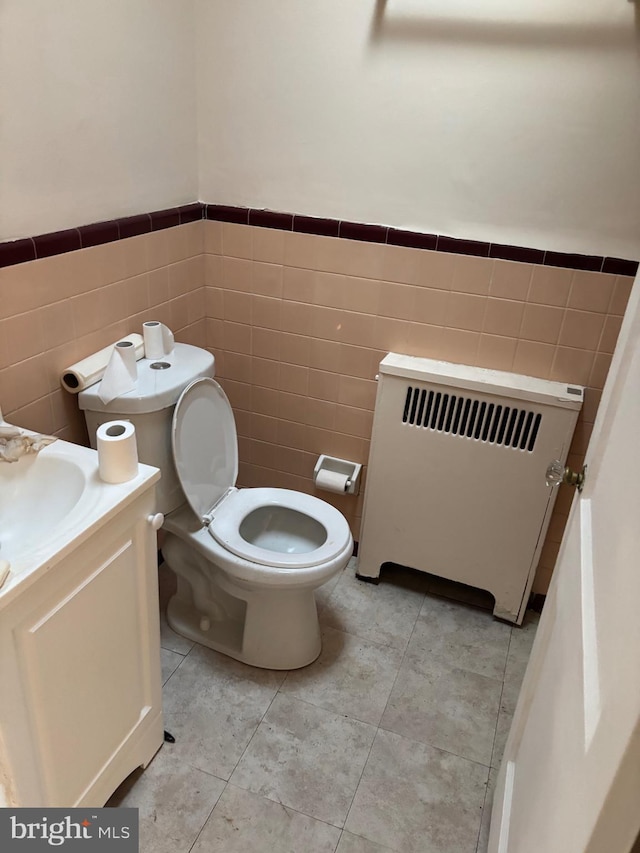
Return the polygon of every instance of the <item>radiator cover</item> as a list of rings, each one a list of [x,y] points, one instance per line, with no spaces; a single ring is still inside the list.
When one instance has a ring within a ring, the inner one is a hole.
[[[557,491],[545,484],[545,472],[554,458],[565,462],[583,399],[584,388],[497,371],[389,353],[380,364],[359,551],[358,577],[376,579],[384,562],[396,563],[489,591],[495,598],[494,615],[521,624]]]

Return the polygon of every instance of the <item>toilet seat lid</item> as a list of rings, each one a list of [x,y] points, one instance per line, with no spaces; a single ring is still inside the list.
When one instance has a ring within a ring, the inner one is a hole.
[[[230,488],[234,486],[238,475],[238,456],[237,435],[234,418],[229,401],[220,385],[213,378],[199,378],[186,387],[175,406],[172,425],[172,442],[173,456],[179,480],[188,502],[198,517],[202,520]]]

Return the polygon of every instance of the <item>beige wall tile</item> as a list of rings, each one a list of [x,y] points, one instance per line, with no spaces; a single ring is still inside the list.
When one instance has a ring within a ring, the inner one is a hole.
[[[40,313],[42,321],[42,338],[43,350],[49,350],[62,345],[75,338],[75,330],[73,316],[73,312],[69,310],[68,302],[64,301],[42,307]],[[104,302],[101,298],[100,305],[100,312],[106,325],[121,319],[120,313],[123,309],[122,301],[117,300],[107,303],[117,311],[118,317],[104,310]],[[0,330],[0,340],[4,337],[4,333]],[[114,286],[109,284],[105,290]],[[3,347],[0,342],[0,352]]]
[[[236,381],[242,382],[250,384],[252,376],[252,359],[251,355],[232,352],[226,352],[224,362],[224,377]]]
[[[283,267],[283,290],[282,294],[284,299],[289,300],[308,303],[314,303],[316,272],[312,270],[295,267]]]
[[[313,334],[313,325],[317,321],[319,309],[314,309],[314,306],[304,303],[283,301],[281,308],[281,327],[283,331],[295,334],[307,336]]]
[[[551,371],[551,379],[559,381],[584,385],[588,384],[592,366],[594,361],[594,353],[587,350],[577,349],[562,346],[558,346]]]
[[[534,269],[533,265],[502,260],[495,260],[489,291],[490,295],[494,297],[526,301]]]
[[[221,326],[222,338],[222,348],[226,350],[247,354],[251,354],[251,327],[250,325],[224,321]]]
[[[403,353],[408,344],[411,323],[405,321],[378,316],[375,320],[373,339],[373,346],[384,350],[388,352],[394,352]]]
[[[601,338],[598,347],[602,352],[613,353],[615,348],[622,323],[622,317],[611,315],[606,317],[603,328]]]
[[[282,335],[276,331],[254,327],[251,334],[252,342],[252,346],[251,350],[254,355],[265,358],[280,359],[283,346],[286,336]],[[285,355],[282,355],[283,360]]]
[[[525,307],[522,324],[519,336],[526,340],[555,344],[558,340],[564,317],[563,309],[544,305],[528,304]]]
[[[284,263],[286,266],[309,269],[317,269],[316,257],[317,259],[318,239],[316,236],[292,232],[287,232],[284,236]]]
[[[148,274],[149,298],[149,304],[152,306],[168,301],[171,297],[169,281],[169,269],[166,267],[153,270]],[[115,287],[121,282],[118,282],[111,287]]]
[[[280,365],[279,388],[288,392],[305,396],[309,394],[309,368],[303,366],[281,362]]]
[[[206,316],[215,319],[223,319],[223,291],[221,288],[207,287],[205,289],[205,306]]]
[[[380,295],[378,309],[377,313],[381,316],[407,320],[414,319],[416,314],[416,294],[419,289],[413,286],[386,281],[380,282]]]
[[[420,279],[419,284],[432,288],[444,290],[450,290],[452,286],[456,256],[452,254],[429,251],[423,251],[420,261]]]
[[[339,342],[315,339],[311,339],[308,355],[308,365],[313,368],[338,373],[340,372],[342,346]]]
[[[380,359],[380,352],[371,348],[354,346],[349,344],[341,344],[338,372],[345,375],[353,376],[368,379],[374,378],[377,372]]]
[[[226,289],[236,290],[250,292],[252,283],[252,263],[248,260],[232,257],[222,256],[222,287]],[[216,283],[211,280],[207,272],[206,283],[210,285]]]
[[[376,382],[372,380],[342,375],[339,379],[339,385],[338,402],[353,407],[373,411],[375,401],[377,386]]]
[[[339,387],[341,377],[336,373],[310,368],[308,376],[308,392],[311,397],[334,402],[338,401]]]
[[[366,439],[370,439],[373,422],[373,411],[353,407],[346,405],[340,405],[336,411],[336,418],[335,427],[337,431],[349,435],[359,437]]]
[[[260,358],[253,356],[251,360],[251,382],[255,391],[256,386],[263,389],[267,388],[277,390],[280,388],[280,362]]]
[[[253,230],[249,227],[233,223],[222,222],[222,254],[226,256],[245,259],[251,259],[253,254],[252,247],[252,242]]]
[[[42,312],[33,311],[17,315],[0,321],[0,367],[7,367],[12,364],[26,359],[41,353],[45,349],[43,319]]]
[[[623,276],[618,276],[616,279],[609,308],[610,313],[622,316],[626,309],[629,297],[634,281],[633,277]]]
[[[471,331],[482,331],[487,299],[480,296],[451,292],[449,299],[446,317],[446,325],[453,329],[461,329]]]
[[[204,252],[211,254],[221,255],[223,247],[222,244],[222,222],[214,221],[203,221]]]
[[[281,346],[281,358],[283,362],[305,366],[309,366],[310,360],[311,347],[313,342],[310,338],[300,335],[287,333],[280,336]]]
[[[254,262],[252,266],[252,293],[261,295],[280,298],[283,294],[283,267],[279,265],[259,262]]]
[[[228,290],[223,291],[223,320],[250,325],[251,321],[251,309],[253,296],[249,293]]]
[[[169,301],[171,313],[171,329],[176,332],[180,330],[189,323],[189,312],[188,295],[183,295]]]
[[[610,303],[615,284],[615,275],[582,271],[575,271],[568,301],[568,307],[585,311],[606,312]]]
[[[250,413],[248,416],[248,433],[252,438],[274,444],[277,442],[278,423],[278,419],[273,417],[256,413]]]
[[[508,371],[511,371],[518,342],[516,338],[504,337],[493,335],[483,333],[480,338],[476,360],[476,365],[484,368]]]
[[[317,245],[316,267],[319,271],[330,272],[357,277],[381,280],[385,250],[389,247],[382,245],[342,239],[326,238],[319,238]]]
[[[518,340],[513,365],[513,372],[545,379],[550,378],[555,352],[555,345],[525,340]]]
[[[451,289],[456,292],[484,295],[488,294],[494,266],[494,260],[486,258],[463,256],[456,256],[453,278]]]
[[[282,299],[255,295],[251,297],[251,321],[252,325],[277,330],[281,329],[282,321]]]
[[[586,311],[567,309],[565,313],[564,319],[560,334],[559,341],[560,345],[593,350],[597,349],[605,319],[604,315]]]
[[[434,326],[440,326],[445,324],[447,309],[450,296],[450,292],[427,287],[417,288],[415,292],[414,314],[409,319],[415,322],[428,324]]]
[[[95,331],[103,326],[103,321],[101,313],[101,297],[99,291],[90,291],[86,293],[75,297],[70,300],[70,309],[73,315],[75,333],[77,337],[81,337]],[[128,308],[128,300],[126,292],[125,294],[127,310]]]
[[[483,329],[483,333],[511,337],[519,337],[525,307],[524,303],[517,301],[490,297],[487,301]]]
[[[416,323],[409,323],[408,343],[406,345],[406,353],[417,357],[434,358],[442,358],[443,342],[445,330],[442,326],[433,326],[428,324]]]
[[[423,251],[418,249],[386,245],[382,254],[381,278],[384,280],[408,284],[420,284],[422,280],[422,271]]]
[[[204,255],[204,269],[205,283],[207,286],[220,287],[224,286],[224,264],[222,256],[210,254]]]
[[[593,359],[593,366],[588,381],[590,387],[598,390],[602,390],[610,367],[612,358],[611,354],[605,353],[596,353]]]
[[[475,364],[480,336],[478,332],[459,329],[447,328],[443,330],[441,349],[441,359],[452,362],[473,365]]]
[[[527,301],[534,303],[559,307],[563,307],[567,304],[574,271],[560,268],[538,266],[534,268]]]
[[[286,232],[268,228],[252,227],[253,253],[253,259],[257,261],[262,261],[271,264],[283,264],[285,259],[285,253],[284,248]]]

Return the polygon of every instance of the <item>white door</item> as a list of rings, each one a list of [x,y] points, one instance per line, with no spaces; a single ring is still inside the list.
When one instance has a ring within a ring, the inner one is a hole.
[[[587,454],[587,474],[584,489],[574,499],[557,566],[542,615],[514,717],[495,792],[488,853],[629,853],[640,825],[640,275],[635,282]]]

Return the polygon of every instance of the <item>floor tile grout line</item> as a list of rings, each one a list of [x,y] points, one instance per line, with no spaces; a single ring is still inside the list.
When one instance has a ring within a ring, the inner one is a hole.
[[[372,750],[377,737],[382,728],[378,722],[375,733],[360,775],[344,821],[344,826],[346,827],[355,799],[371,755]],[[380,718],[381,723],[383,718],[402,666],[406,655],[407,650],[423,605],[426,593],[423,593],[423,601],[416,615],[411,633],[408,639],[399,664],[385,707]]]
[[[415,743],[457,758],[466,762],[474,764],[484,768],[490,771],[492,769],[491,765],[451,751],[439,746],[419,740],[414,737],[410,737],[380,725],[378,728],[379,730]]]
[[[216,801],[204,821],[197,834],[192,844],[189,848],[188,853],[192,853],[191,852],[197,843],[204,830],[204,829],[212,815],[225,792],[230,782],[226,781],[224,787]]]

